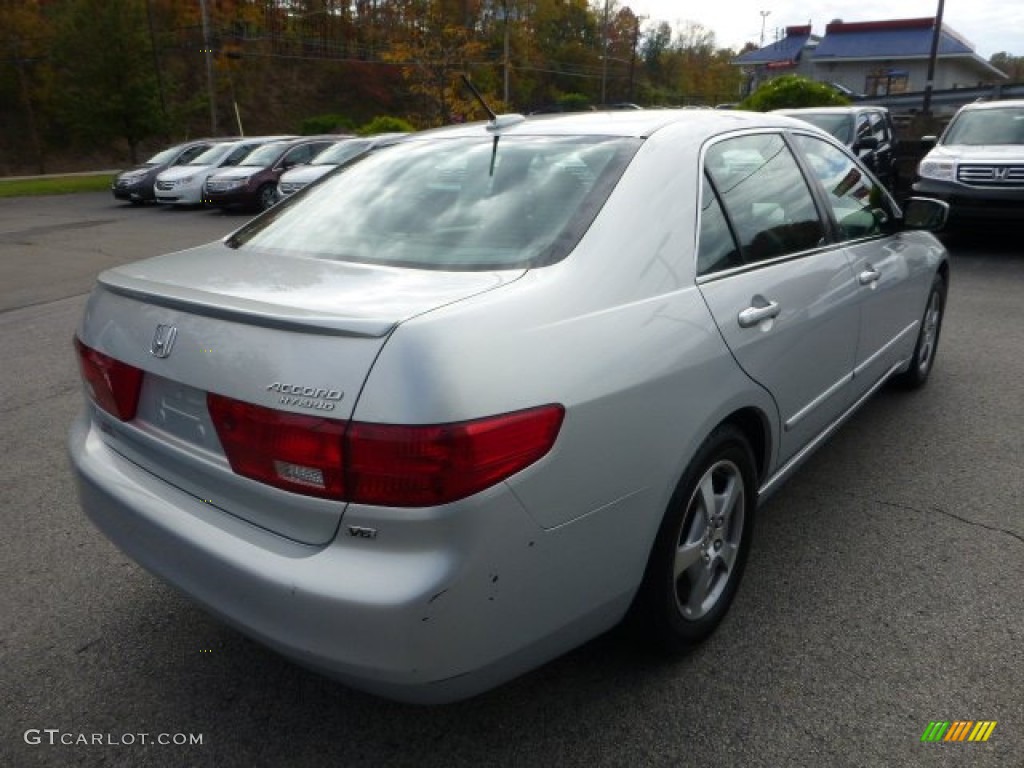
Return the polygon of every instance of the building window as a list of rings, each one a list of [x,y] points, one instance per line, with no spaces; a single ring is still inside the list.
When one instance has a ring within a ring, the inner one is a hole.
[[[868,72],[865,85],[865,95],[874,97],[908,92],[909,80],[909,74],[907,70],[902,70],[886,68],[878,68]]]

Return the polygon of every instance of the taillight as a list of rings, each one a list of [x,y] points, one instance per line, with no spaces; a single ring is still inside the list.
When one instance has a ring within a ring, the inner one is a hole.
[[[211,417],[232,469],[238,474],[287,490],[319,497],[341,499],[343,490],[342,445],[346,422],[273,410],[209,393],[207,402]]]
[[[562,406],[552,405],[471,421],[439,425],[389,425],[339,421],[277,411],[209,393],[207,400],[211,416],[232,469],[241,475],[293,492],[343,501],[397,507],[436,506],[470,496],[505,479],[542,458],[553,446],[565,414]]]
[[[75,336],[74,344],[77,351],[81,374],[90,391],[93,400],[104,410],[123,421],[131,421],[136,414],[143,375],[142,370],[110,357],[87,346]]]
[[[346,437],[348,493],[350,500],[361,503],[399,507],[439,505],[470,496],[507,478],[543,457],[553,445],[564,417],[564,408],[552,405],[473,421],[433,426],[410,426],[352,423]]]

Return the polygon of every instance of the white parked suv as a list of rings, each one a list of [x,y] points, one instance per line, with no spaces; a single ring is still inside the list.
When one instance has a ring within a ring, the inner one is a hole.
[[[1024,99],[974,103],[963,107],[954,117],[935,145],[919,164],[919,180],[912,186],[916,193],[949,202],[951,218],[984,218],[1015,219],[1024,214]]]
[[[204,185],[208,177],[222,168],[237,165],[254,149],[269,142],[289,138],[288,136],[248,137],[247,138],[215,145],[185,165],[172,167],[157,176],[155,184],[155,198],[158,203],[185,205],[198,205],[203,203]]]

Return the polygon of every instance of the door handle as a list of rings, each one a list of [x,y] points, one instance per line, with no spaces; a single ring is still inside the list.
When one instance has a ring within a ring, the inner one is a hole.
[[[777,317],[781,311],[781,305],[775,301],[768,301],[759,295],[754,297],[753,301],[753,305],[741,311],[738,315],[738,324],[743,328],[748,328],[756,326],[765,320]]]
[[[870,285],[878,281],[882,273],[875,269],[872,265],[868,264],[863,271],[859,273],[858,280],[860,284],[865,286]]]

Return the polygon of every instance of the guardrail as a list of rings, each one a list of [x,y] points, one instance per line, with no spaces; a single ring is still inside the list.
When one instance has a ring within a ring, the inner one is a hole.
[[[969,88],[932,90],[932,111],[951,114],[966,104],[981,100],[1024,99],[1024,83],[1017,83]],[[894,115],[908,115],[918,113],[923,109],[924,91],[913,92],[874,97],[865,97],[859,101],[888,107]]]

